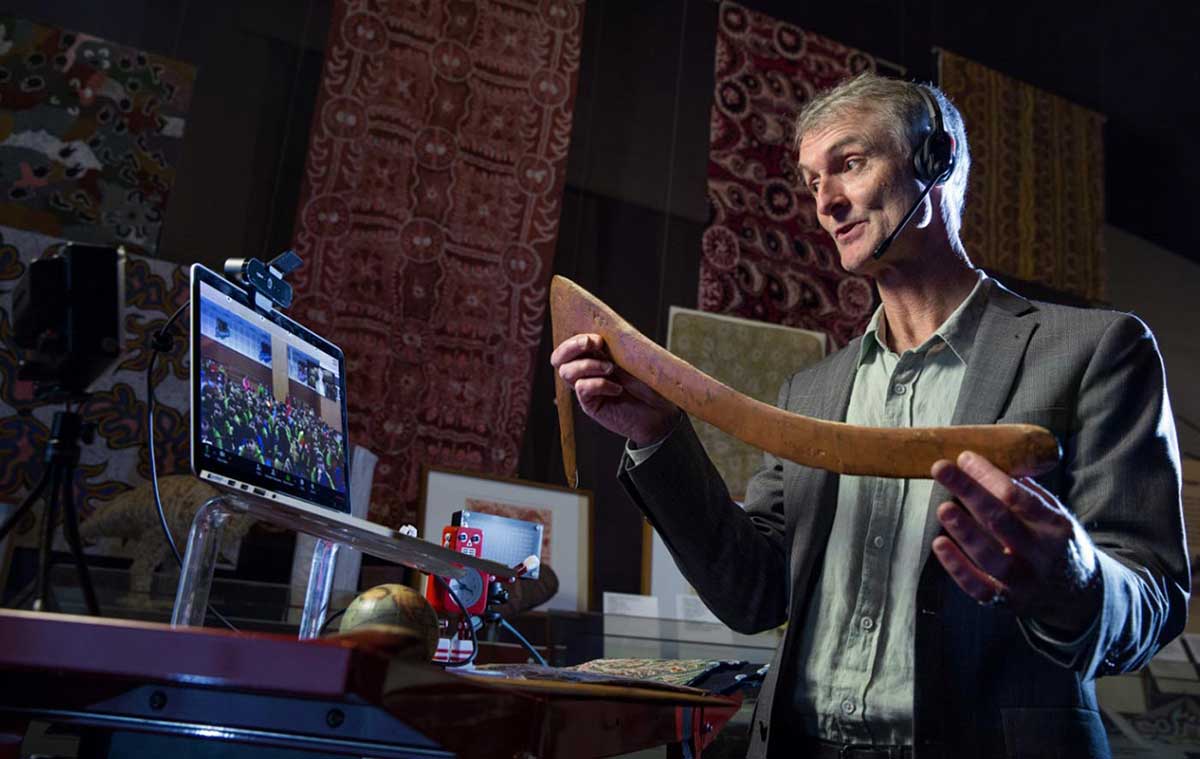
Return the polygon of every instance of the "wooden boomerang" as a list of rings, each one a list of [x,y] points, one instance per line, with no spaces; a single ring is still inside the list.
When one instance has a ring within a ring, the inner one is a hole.
[[[811,418],[766,404],[735,391],[649,340],[593,295],[565,277],[554,276],[550,296],[554,346],[579,333],[600,334],[614,363],[691,415],[705,421],[748,444],[799,464],[845,474],[903,478],[931,478],[931,466],[940,459],[955,460],[963,450],[975,451],[1012,476],[1036,475],[1051,470],[1061,458],[1058,442],[1047,429],[1026,423],[919,428],[873,428]],[[578,486],[574,438],[573,392],[556,373],[556,395],[564,468],[571,487]]]

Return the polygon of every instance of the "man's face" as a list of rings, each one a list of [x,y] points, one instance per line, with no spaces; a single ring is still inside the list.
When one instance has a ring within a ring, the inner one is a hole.
[[[896,228],[919,192],[910,164],[883,127],[881,115],[869,112],[858,112],[837,117],[804,135],[800,144],[799,161],[802,178],[815,200],[818,222],[834,238],[844,269],[856,273],[870,273],[876,265],[871,255],[878,243]],[[899,239],[888,254],[888,261],[901,257]],[[920,216],[913,220],[913,227],[921,223]]]

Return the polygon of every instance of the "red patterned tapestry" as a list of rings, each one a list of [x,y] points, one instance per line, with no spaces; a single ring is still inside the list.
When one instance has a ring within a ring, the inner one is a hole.
[[[82,522],[107,501],[148,480],[145,382],[149,357],[148,338],[188,296],[188,274],[186,266],[130,254],[126,261],[123,351],[115,365],[93,384],[94,394],[78,409],[84,421],[96,424],[96,441],[82,446],[79,466],[75,473],[75,492]],[[12,288],[32,260],[62,241],[33,232],[0,228],[0,453],[0,503],[18,504],[43,473],[42,457],[54,412],[63,406],[32,405],[32,386],[16,381],[18,361],[22,353],[14,347],[10,311]],[[156,424],[157,463],[160,475],[189,472],[188,445],[187,341],[178,336],[173,351],[155,362],[157,411]],[[36,545],[38,537],[33,513],[16,526],[17,544]],[[89,553],[126,557],[129,546],[115,540],[88,547]]]
[[[337,0],[311,137],[295,243],[306,264],[296,275],[297,299],[292,315],[342,346],[347,356],[350,439],[379,454],[369,517],[384,524],[414,522],[421,466],[432,465],[505,475],[514,473],[530,400],[535,352],[540,340],[564,184],[584,9],[578,0],[509,0],[502,2],[451,0]]]
[[[849,275],[840,265],[834,244],[817,222],[812,198],[800,189],[792,146],[793,122],[800,108],[812,95],[864,70],[893,75],[901,72],[867,54],[726,1],[720,6],[716,48],[716,91],[711,115],[708,191],[712,222],[703,235],[699,293],[700,309],[825,332],[838,348],[863,330],[878,300],[868,278]]]
[[[29,230],[57,238],[103,245],[125,243],[145,252],[155,251],[175,173],[174,165],[182,148],[184,125],[196,72],[193,66],[75,32],[41,25],[0,12],[0,208],[0,225]]]
[[[1104,213],[1103,116],[947,51],[939,51],[939,83],[961,111],[967,126],[973,157],[962,230],[964,244],[974,264],[1092,300],[1106,300],[1107,283],[1101,242]]]

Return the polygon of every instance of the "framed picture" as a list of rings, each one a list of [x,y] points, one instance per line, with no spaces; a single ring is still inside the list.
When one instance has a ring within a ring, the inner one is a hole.
[[[540,560],[552,568],[559,581],[559,589],[555,596],[538,608],[578,612],[588,611],[591,605],[590,591],[592,583],[592,510],[593,496],[591,492],[527,481],[430,467],[423,470],[418,515],[422,539],[440,543],[443,527],[451,524],[454,511],[467,510],[536,522],[544,526]],[[485,533],[483,557],[487,559],[487,537]]]
[[[702,371],[740,392],[768,404],[776,403],[781,385],[795,372],[821,360],[825,354],[827,341],[824,333],[672,306],[669,313],[667,349]],[[697,435],[735,499],[742,499],[749,479],[762,465],[762,452],[703,421],[693,420]]]
[[[776,403],[780,386],[795,372],[822,359],[827,349],[827,339],[825,333],[672,306],[669,312],[667,348],[674,354],[741,393],[768,404]],[[645,522],[643,535],[641,594],[658,597],[660,616],[691,621],[718,622],[680,572],[661,537]],[[701,420],[693,420],[697,435],[735,500],[742,501],[751,476],[762,466],[763,453]]]

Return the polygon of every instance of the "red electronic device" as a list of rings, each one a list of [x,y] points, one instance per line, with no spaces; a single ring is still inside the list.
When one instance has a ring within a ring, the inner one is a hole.
[[[480,615],[486,607],[488,586],[492,578],[489,574],[473,569],[469,569],[463,578],[447,580],[470,615]],[[448,526],[443,528],[442,546],[453,551],[476,557],[481,556],[483,536],[482,530],[476,528]],[[459,607],[450,596],[444,585],[430,577],[426,589],[426,597],[435,610],[441,614],[448,615],[461,614]]]

